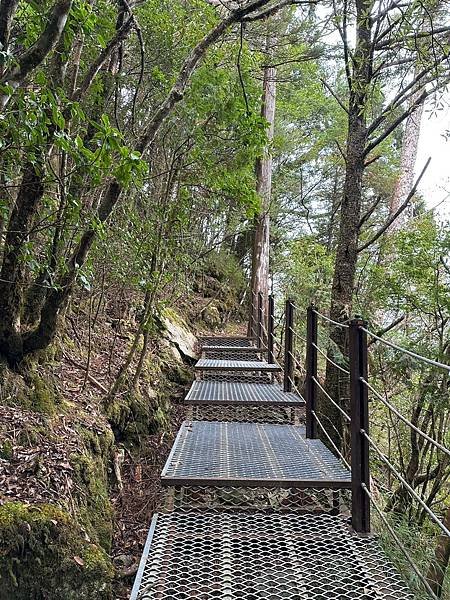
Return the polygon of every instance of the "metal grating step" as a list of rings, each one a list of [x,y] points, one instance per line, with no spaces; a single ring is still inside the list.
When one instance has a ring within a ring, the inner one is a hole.
[[[265,349],[261,347],[251,346],[245,347],[241,346],[219,345],[202,345],[202,351],[216,351],[221,352],[219,351],[230,352],[237,351],[251,353],[259,353],[265,351]]]
[[[302,426],[231,422],[185,421],[181,427],[161,476],[163,485],[178,485],[263,486],[309,488],[350,488],[350,474],[320,440],[305,439],[305,430]]]
[[[255,345],[256,338],[252,337],[243,337],[235,336],[237,337],[225,336],[205,336],[199,338],[199,342],[202,347],[206,345],[224,346],[233,347],[250,347]]]
[[[239,382],[231,381],[227,382],[207,381],[201,380],[193,383],[185,399],[185,403],[189,404],[202,405],[206,404],[213,405],[273,405],[299,407],[305,404],[304,399],[293,393],[286,393],[280,385],[276,384],[263,384]]]
[[[236,347],[211,347],[207,346],[202,348],[202,358],[209,359],[225,360],[244,361],[259,361],[263,360],[264,349],[263,351],[255,347],[242,348]],[[221,348],[218,351],[217,348]]]
[[[209,359],[200,359],[195,366],[195,370],[208,371],[248,371],[271,372],[279,372],[282,370],[279,365],[262,361],[225,360]]]
[[[373,537],[359,537],[351,533],[342,518],[325,515],[280,514],[201,511],[197,512],[175,512],[154,517],[133,589],[130,600],[183,600],[189,598],[206,600],[413,600],[413,596],[406,588],[397,572]]]

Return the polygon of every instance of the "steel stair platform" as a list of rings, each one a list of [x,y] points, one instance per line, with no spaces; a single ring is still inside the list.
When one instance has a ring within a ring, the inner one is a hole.
[[[215,359],[200,359],[195,365],[195,371],[222,371],[243,372],[247,371],[273,373],[281,372],[282,370],[280,365],[273,363],[268,363],[264,361],[225,360]]]
[[[168,486],[221,486],[244,487],[309,488],[324,489],[349,489],[351,484],[350,473],[319,439],[306,439],[304,426],[230,422],[185,421],[180,429],[171,452],[161,475],[162,484]]]
[[[284,392],[282,386],[278,384],[252,383],[229,381],[212,381],[198,380],[194,381],[187,395],[184,400],[184,404],[195,405],[205,405],[220,406],[224,405],[245,406],[272,406],[295,407],[303,407],[305,403],[304,399],[292,392]]]
[[[255,346],[242,347],[236,346],[237,347],[215,345],[213,346],[202,346],[201,353],[203,358],[229,360],[261,360],[261,356],[266,352],[266,349]]]
[[[157,514],[153,519],[130,600],[184,600],[189,598],[204,600],[413,600],[414,596],[407,588],[374,537],[353,534],[343,517],[323,515],[253,512],[180,511],[164,514]]]
[[[198,339],[200,347],[202,348],[206,346],[221,346],[245,348],[255,346],[256,341],[256,337],[232,336],[200,336]]]

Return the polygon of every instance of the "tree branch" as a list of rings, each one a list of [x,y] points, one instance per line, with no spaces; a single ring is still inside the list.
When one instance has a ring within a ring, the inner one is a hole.
[[[412,188],[407,197],[403,203],[391,217],[389,217],[385,223],[373,237],[367,242],[358,248],[357,251],[358,253],[366,249],[376,241],[390,226],[397,218],[406,208],[409,202],[414,195],[420,182],[428,167],[431,161],[431,157],[429,157],[426,163]]]
[[[371,142],[366,148],[364,154],[366,156],[380,144],[385,139],[407,118],[422,104],[425,100],[432,92],[432,90],[428,91],[424,90],[420,96],[398,117],[391,123],[387,129]]]
[[[379,204],[383,196],[379,195],[372,204],[367,211],[361,218],[358,225],[358,229],[360,230],[364,224],[370,217],[373,213],[376,208]]]
[[[107,45],[101,52],[96,60],[92,63],[81,84],[70,99],[74,102],[79,101],[89,89],[95,77],[108,59],[121,42],[125,39],[129,32],[133,23],[133,19],[129,18],[115,34],[111,39]]]
[[[0,40],[1,50],[5,53],[8,49],[12,22],[19,0],[2,0],[0,3]]]
[[[333,97],[342,109],[343,110],[348,114],[349,113],[348,109],[334,92],[324,79],[321,78],[320,81]]]
[[[404,321],[405,317],[405,315],[401,315],[401,316],[394,320],[391,324],[380,330],[376,332],[377,337],[381,337],[393,329],[402,322]],[[377,341],[374,337],[367,343],[368,347]]]
[[[254,15],[249,16],[242,19],[242,22],[252,22],[269,18],[271,16],[273,16],[284,7],[294,5],[314,5],[318,3],[318,0],[282,0],[272,7],[270,7]]]
[[[54,6],[48,20],[46,27],[36,42],[31,47],[18,57],[14,66],[1,77],[0,83],[6,83],[16,89],[22,84],[28,75],[40,65],[55,46],[60,38],[66,24],[69,12],[72,5],[72,0],[59,0]],[[2,96],[0,104],[4,108],[10,97],[9,93]]]

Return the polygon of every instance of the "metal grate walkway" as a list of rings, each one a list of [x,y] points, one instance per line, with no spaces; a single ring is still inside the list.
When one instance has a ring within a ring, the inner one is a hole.
[[[225,360],[209,359],[201,359],[195,364],[195,369],[199,371],[248,371],[271,372],[279,372],[283,369],[279,365],[262,361]]]
[[[217,346],[240,347],[250,347],[254,345],[256,338],[247,337],[211,336],[204,336],[199,338],[199,342],[201,347],[208,346]]]
[[[395,570],[380,549],[375,539],[359,537],[351,533],[342,518],[325,515],[278,514],[200,511],[202,512],[176,512],[156,516],[153,521],[130,600],[184,600],[189,598],[203,600],[413,600],[413,595],[407,591]]]
[[[154,516],[130,600],[386,600],[414,600],[374,537],[357,535],[350,527],[347,518],[336,513],[340,510],[339,495],[347,497],[352,475],[319,439],[306,439],[304,428],[296,425],[227,421],[185,421],[182,425],[161,476],[161,481],[167,488],[165,511]],[[281,370],[280,366],[257,360],[233,360],[242,349],[253,353],[254,339],[211,337],[201,339],[204,350],[213,347],[230,360],[203,357],[195,366],[203,378],[193,384],[184,402],[204,408],[236,404],[238,410],[269,410],[267,405],[291,412],[304,404],[303,399],[292,393],[285,393],[279,384],[269,382],[274,373]]]
[[[304,427],[288,425],[226,422],[193,422],[185,421],[181,427],[171,453],[162,473],[162,483],[166,485],[209,485],[269,487],[328,488],[338,489],[350,487],[350,474],[320,440],[306,440]]]
[[[211,405],[260,405],[296,407],[304,406],[304,399],[294,393],[290,393],[284,392],[282,387],[277,384],[261,384],[231,381],[225,382],[199,380],[193,383],[185,399],[185,403],[189,404],[198,405],[208,404]]]

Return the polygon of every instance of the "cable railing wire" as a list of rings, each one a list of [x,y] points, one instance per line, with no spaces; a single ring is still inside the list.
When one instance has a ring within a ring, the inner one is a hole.
[[[301,400],[305,401],[302,395],[298,389],[298,388],[294,380],[289,376],[288,377],[288,378],[290,382],[291,383],[293,388],[297,394],[300,398]]]
[[[320,428],[339,457],[342,461],[346,467],[347,469],[351,470],[351,467],[337,447],[336,445],[326,430],[320,419],[315,411],[311,411],[311,412]]]
[[[304,366],[302,365],[301,364],[293,352],[289,351],[288,352],[290,356],[291,356],[293,360],[295,365],[301,372],[306,373],[306,370]]]
[[[368,330],[361,326],[360,325],[360,329],[373,338],[394,349],[410,356],[416,359],[436,367],[444,369],[450,372],[450,366],[428,358],[408,350],[391,342],[380,337]]]
[[[450,450],[444,446],[439,442],[435,440],[416,426],[408,419],[402,415],[398,409],[387,400],[372,386],[362,377],[360,377],[360,381],[365,384],[380,401],[388,408],[401,420],[412,429],[421,436],[449,457],[450,457]]]
[[[383,512],[375,501],[372,495],[365,484],[362,484],[362,488],[372,503],[376,511],[391,535],[413,570],[427,591],[434,600],[439,600],[426,580],[424,576],[420,571],[403,544],[388,521]]]
[[[296,331],[295,328],[291,327],[289,327],[290,330],[296,338],[304,342],[305,343],[307,343],[307,340]]]
[[[344,417],[348,422],[351,422],[351,418],[337,403],[326,391],[316,378],[313,376],[312,378],[315,383],[324,394],[329,401],[333,404]]]
[[[350,372],[346,369],[341,366],[328,357],[326,353],[313,342],[312,345],[328,362],[341,371],[350,376]]]
[[[417,501],[428,514],[430,517],[438,526],[442,530],[444,534],[450,537],[450,530],[443,524],[439,518],[428,506],[412,487],[408,483],[379,448],[372,438],[368,435],[364,429],[361,429],[361,433],[367,440],[371,446],[377,453],[381,459],[391,471],[399,480]]]
[[[314,308],[313,312],[324,320],[337,326],[343,328],[349,328],[349,325],[348,325],[344,323],[340,323],[320,313],[316,310]]]

